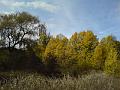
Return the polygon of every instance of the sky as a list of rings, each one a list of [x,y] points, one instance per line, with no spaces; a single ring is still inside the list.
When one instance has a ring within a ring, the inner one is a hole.
[[[120,40],[120,0],[0,0],[0,13],[8,14],[17,12],[21,12],[24,11],[36,16],[39,17],[39,18],[41,22],[46,24],[47,26],[48,32],[49,32],[53,35],[62,34],[68,37],[69,38],[75,32],[79,32],[87,30],[90,30],[94,32],[100,39],[108,35],[112,35],[117,37],[116,38]]]

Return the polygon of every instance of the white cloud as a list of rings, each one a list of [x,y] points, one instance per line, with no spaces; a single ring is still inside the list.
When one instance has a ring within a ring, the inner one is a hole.
[[[0,10],[0,13],[4,14],[8,14],[15,13],[15,11],[10,10],[12,11],[6,11],[2,10],[1,12]]]
[[[13,9],[18,8],[29,8],[42,9],[53,13],[57,10],[57,6],[51,4],[41,1],[34,1],[28,2],[22,1],[8,0],[0,0],[0,6],[5,6],[5,7]]]
[[[51,4],[50,4],[43,2],[39,1],[35,1],[33,2],[28,2],[27,5],[29,7],[33,6],[35,8],[41,8],[46,10],[52,12],[56,11],[57,7]]]

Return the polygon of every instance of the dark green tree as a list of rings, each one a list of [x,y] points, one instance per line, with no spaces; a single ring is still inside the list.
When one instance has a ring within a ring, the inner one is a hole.
[[[33,42],[37,37],[38,39],[39,33],[39,31],[43,30],[41,29],[46,29],[42,27],[44,26],[44,25],[40,23],[39,19],[35,16],[32,16],[31,14],[24,12],[20,13],[18,13],[5,15],[1,15],[0,18],[0,41],[2,41],[2,43],[0,45],[2,47],[7,47],[10,49],[8,50],[13,49],[17,47],[23,47],[27,45],[31,46],[30,45],[32,40]]]

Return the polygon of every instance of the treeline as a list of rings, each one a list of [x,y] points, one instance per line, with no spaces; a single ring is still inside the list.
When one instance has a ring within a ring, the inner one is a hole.
[[[0,15],[0,71],[13,70],[23,70],[36,71],[49,75],[62,75],[66,74],[73,75],[79,75],[79,74],[93,70],[99,70],[111,75],[120,76],[120,42],[116,40],[116,38],[110,35],[100,40],[97,37],[92,31],[84,31],[79,33],[75,32],[69,39],[63,35],[61,34],[60,34],[55,37],[54,37],[48,33],[45,24],[41,23],[37,17],[31,15],[31,14],[24,12],[20,13],[18,13],[6,15]]]

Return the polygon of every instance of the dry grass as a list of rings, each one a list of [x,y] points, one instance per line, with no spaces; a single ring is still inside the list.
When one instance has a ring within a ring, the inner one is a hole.
[[[120,90],[120,78],[116,78],[107,76],[103,73],[90,73],[89,75],[85,75],[81,77],[75,78],[68,76],[70,75],[65,76],[62,78],[48,78],[44,76],[42,76],[38,74],[25,74],[27,73],[21,74],[20,73],[16,75],[15,76],[14,78],[10,78],[10,80],[6,83],[2,85],[2,82],[0,88],[2,90]],[[15,74],[10,74],[11,76]]]

